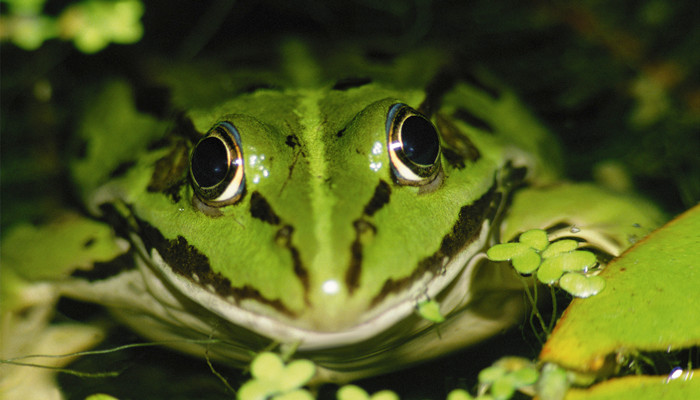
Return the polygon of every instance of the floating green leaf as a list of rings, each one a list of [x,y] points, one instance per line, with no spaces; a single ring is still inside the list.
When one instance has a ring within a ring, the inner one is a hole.
[[[533,229],[522,233],[519,239],[520,243],[526,244],[536,250],[541,251],[545,249],[549,244],[549,242],[546,231],[539,229]]]
[[[432,322],[439,323],[444,322],[445,318],[441,313],[439,303],[433,300],[429,300],[418,303],[418,313],[424,318]]]
[[[521,274],[526,275],[533,273],[540,266],[541,262],[541,256],[534,251],[531,250],[529,251],[517,256],[512,259],[512,264],[515,269]]]
[[[549,258],[544,260],[537,271],[537,277],[539,281],[545,284],[552,284],[556,282],[562,275],[564,271],[563,268],[562,263],[558,262],[555,258]]]
[[[493,245],[487,252],[487,257],[494,261],[508,261],[520,255],[524,254],[528,252],[533,252],[529,245],[521,243],[502,243],[504,244]]]
[[[544,258],[549,258],[561,253],[565,253],[570,252],[574,250],[578,247],[578,243],[576,241],[569,239],[562,239],[564,240],[559,240],[552,243],[545,249],[542,251],[541,256]]]
[[[580,273],[570,272],[562,276],[559,282],[560,287],[576,297],[583,298],[589,297],[597,294],[605,288],[605,280],[599,276],[586,276]]]

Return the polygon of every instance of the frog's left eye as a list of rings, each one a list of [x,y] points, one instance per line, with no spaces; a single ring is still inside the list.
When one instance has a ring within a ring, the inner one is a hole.
[[[197,195],[204,203],[216,207],[234,203],[244,194],[244,167],[240,136],[234,125],[229,122],[219,122],[195,145],[190,158],[190,175],[193,187]]]
[[[428,118],[407,105],[399,103],[392,106],[389,111],[386,125],[388,142],[388,151],[394,173],[399,183],[406,185],[419,186],[427,185],[433,181],[440,171],[440,156],[441,150],[439,136],[435,127]]]

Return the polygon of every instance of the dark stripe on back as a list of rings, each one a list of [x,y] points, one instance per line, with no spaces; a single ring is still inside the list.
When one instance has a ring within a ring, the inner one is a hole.
[[[121,163],[114,169],[110,172],[109,177],[115,179],[113,178],[118,178],[126,174],[127,171],[137,163],[133,160],[129,160],[131,161],[126,161]]]
[[[494,99],[496,100],[500,98],[501,93],[498,89],[488,85],[477,77],[477,76],[469,72],[465,72],[459,77],[471,85],[478,88]]]
[[[447,162],[454,168],[461,169],[465,167],[467,161],[477,161],[480,157],[480,152],[468,137],[456,126],[449,119],[438,113],[436,121],[442,138],[445,143],[443,147],[443,154]]]
[[[156,162],[151,178],[147,187],[147,192],[161,192],[170,197],[172,201],[176,203],[180,200],[180,190],[187,180],[186,175],[189,163],[188,149],[183,139],[176,139],[171,144],[171,150]]]
[[[491,133],[495,132],[494,128],[486,121],[478,117],[465,108],[457,108],[453,114],[454,117],[459,119],[465,122],[469,125],[473,126],[484,131]]]
[[[428,271],[438,275],[445,264],[444,258],[450,259],[472,242],[478,237],[485,219],[492,218],[496,211],[499,195],[496,191],[495,185],[473,204],[461,208],[456,222],[449,233],[443,239],[439,250],[432,255],[420,261],[411,275],[397,280],[391,279],[387,280],[377,296],[373,298],[371,303],[373,306],[379,303],[391,293],[401,291],[409,287],[415,281],[420,278]]]
[[[420,105],[418,111],[429,118],[440,108],[444,95],[452,89],[456,82],[456,75],[450,70],[444,69],[435,76],[425,89],[426,97]]]

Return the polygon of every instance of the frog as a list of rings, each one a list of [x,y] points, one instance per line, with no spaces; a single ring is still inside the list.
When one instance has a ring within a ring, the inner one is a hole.
[[[125,78],[110,79],[89,102],[76,132],[76,151],[70,163],[71,176],[86,213],[78,218],[99,234],[42,236],[57,243],[72,240],[89,249],[95,241],[112,243],[99,261],[52,265],[50,256],[43,258],[43,274],[27,275],[19,257],[6,257],[3,268],[25,287],[50,287],[48,309],[61,297],[103,305],[113,317],[150,341],[167,342],[173,349],[244,368],[257,353],[273,347],[293,358],[310,358],[317,366],[317,381],[346,382],[399,369],[473,345],[520,323],[528,307],[522,292],[531,284],[505,263],[489,261],[484,252],[493,244],[513,241],[529,229],[544,229],[551,239],[574,238],[582,248],[594,249],[601,263],[614,257],[662,223],[665,215],[652,203],[632,193],[616,191],[590,183],[571,183],[562,176],[562,157],[555,137],[509,89],[485,70],[455,63],[448,52],[432,46],[386,57],[352,45],[339,48],[315,47],[299,40],[284,40],[273,60],[251,65],[240,55],[180,64],[154,62],[144,67],[151,82]],[[435,301],[443,318],[438,322],[422,317],[417,309],[424,301]]]

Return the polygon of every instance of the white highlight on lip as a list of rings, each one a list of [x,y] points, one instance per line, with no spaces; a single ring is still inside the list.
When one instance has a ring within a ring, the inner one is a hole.
[[[325,293],[330,295],[338,293],[340,286],[338,282],[334,279],[330,279],[322,283],[322,291]]]

